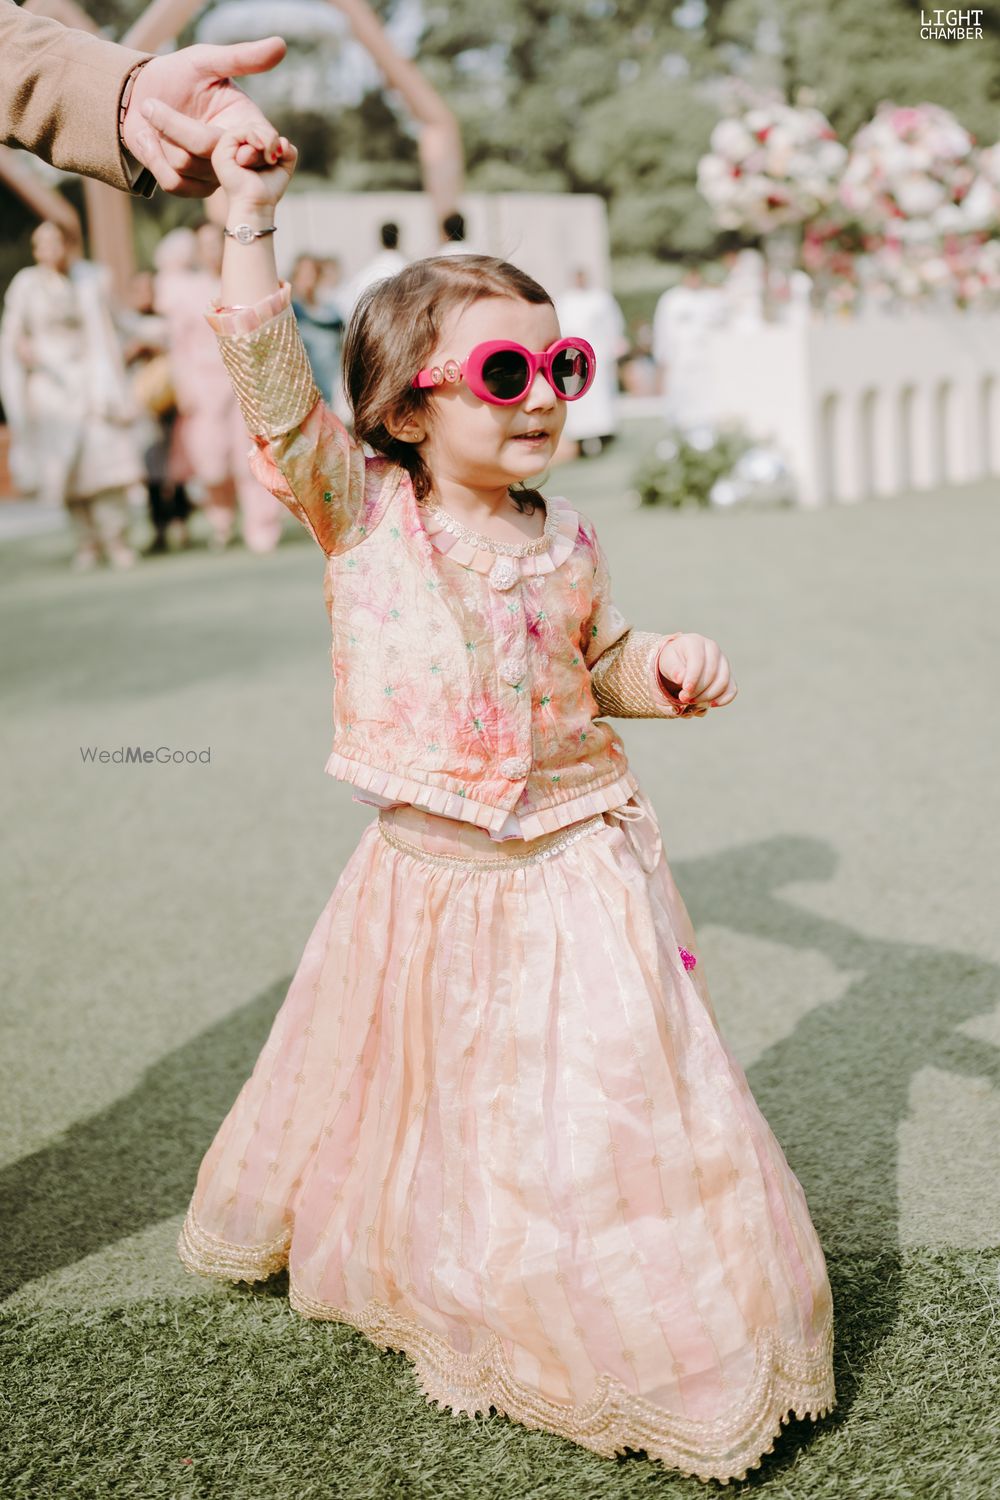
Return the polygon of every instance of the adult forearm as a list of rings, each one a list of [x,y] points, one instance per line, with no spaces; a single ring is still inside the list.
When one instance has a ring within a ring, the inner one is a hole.
[[[127,192],[131,177],[123,160],[118,134],[118,109],[124,84],[134,64],[148,55],[24,12],[8,0],[0,0],[0,56],[4,60],[0,85],[0,137],[6,144],[23,147],[62,169],[81,172]]]

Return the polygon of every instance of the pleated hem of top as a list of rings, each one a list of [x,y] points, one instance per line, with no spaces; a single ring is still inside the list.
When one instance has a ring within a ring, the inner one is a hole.
[[[495,831],[500,829],[508,815],[507,811],[466,797],[348,759],[336,751],[331,751],[323,769],[331,777],[400,802],[412,803],[440,815]],[[637,790],[638,784],[633,772],[627,769],[603,785],[531,813],[515,810],[522,839],[529,840],[555,831],[571,823],[621,805]]]
[[[754,1373],[746,1395],[728,1416],[709,1423],[682,1418],[631,1392],[610,1375],[599,1376],[590,1400],[573,1406],[552,1402],[513,1376],[499,1336],[490,1332],[482,1349],[466,1356],[455,1351],[440,1336],[373,1298],[357,1313],[317,1301],[300,1292],[290,1276],[289,1305],[304,1318],[352,1325],[380,1348],[399,1350],[409,1359],[422,1392],[430,1402],[455,1414],[489,1414],[490,1409],[526,1427],[558,1435],[609,1459],[630,1450],[704,1482],[742,1480],[770,1454],[790,1418],[819,1420],[837,1405],[832,1364],[833,1322],[828,1317],[814,1346],[804,1349],[779,1339],[768,1329],[760,1334],[756,1344]],[[219,1280],[252,1282],[265,1280],[287,1267],[291,1229],[261,1246],[243,1247],[219,1239],[199,1225],[189,1207],[178,1241],[178,1255],[189,1272]]]

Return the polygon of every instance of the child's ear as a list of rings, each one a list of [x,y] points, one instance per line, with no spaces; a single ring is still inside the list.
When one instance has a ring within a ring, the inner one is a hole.
[[[411,412],[401,415],[394,415],[386,424],[391,436],[397,440],[416,445],[422,442],[426,436],[426,427],[419,415]]]

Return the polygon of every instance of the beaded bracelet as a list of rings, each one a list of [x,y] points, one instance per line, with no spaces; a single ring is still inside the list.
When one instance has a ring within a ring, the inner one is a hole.
[[[122,150],[128,150],[124,138],[124,125],[128,107],[135,81],[140,71],[151,59],[147,57],[142,59],[134,65],[125,79],[119,104],[118,127],[119,142]]]

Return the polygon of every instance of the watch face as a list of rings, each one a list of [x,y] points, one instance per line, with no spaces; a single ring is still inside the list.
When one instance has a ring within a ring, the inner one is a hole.
[[[237,227],[235,232],[235,236],[240,243],[247,244],[251,243],[254,238],[254,233],[251,227],[245,224]]]

